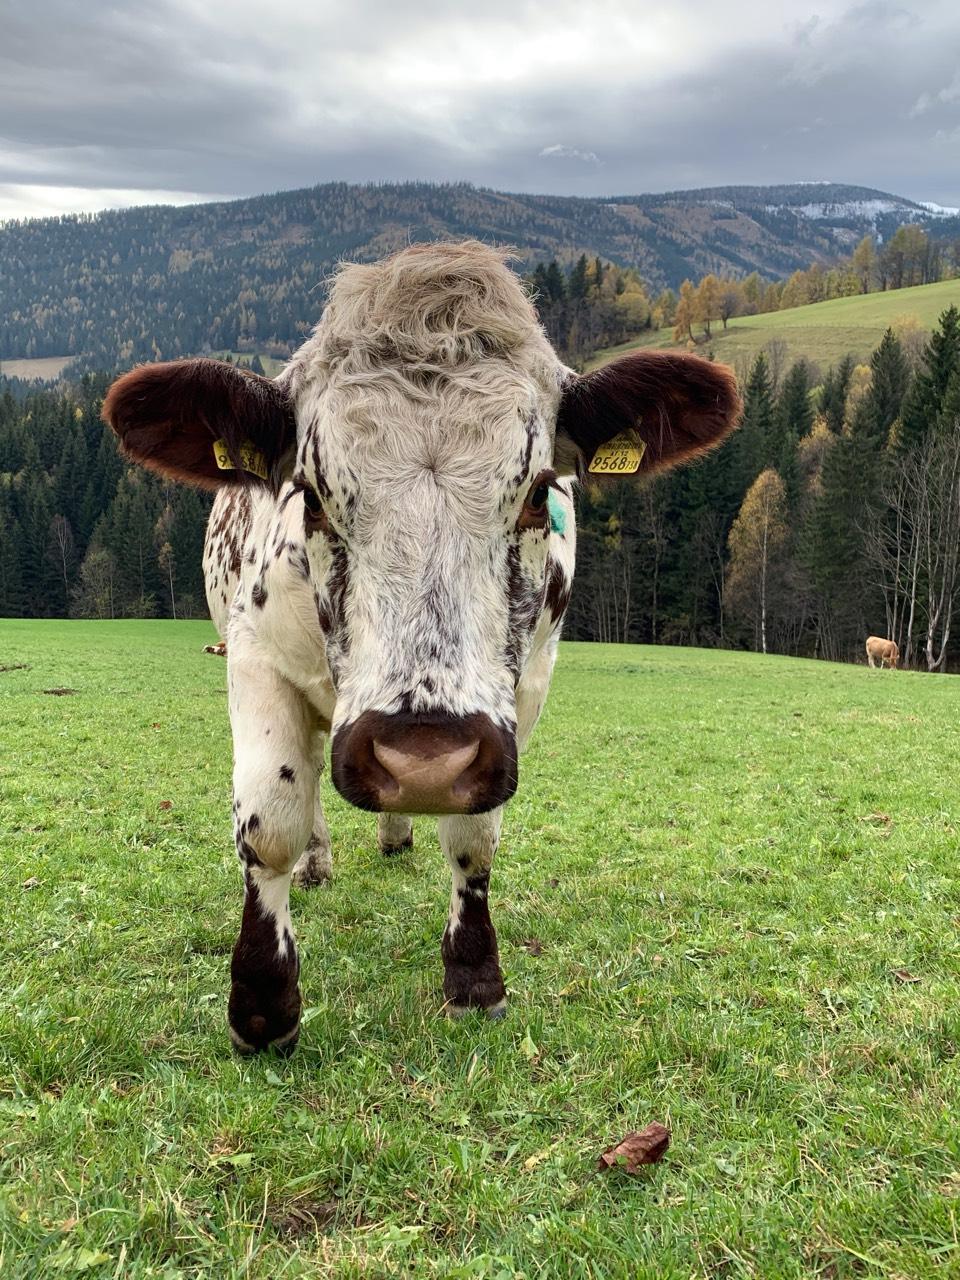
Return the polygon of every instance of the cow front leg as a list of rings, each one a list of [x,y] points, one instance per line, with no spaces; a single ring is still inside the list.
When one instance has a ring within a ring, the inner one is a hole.
[[[378,816],[378,846],[382,856],[391,857],[413,846],[413,822],[409,816],[391,813],[381,812]]]
[[[234,820],[236,845],[244,876],[244,904],[240,933],[233,952],[228,1017],[231,1040],[239,1052],[250,1053],[270,1048],[289,1053],[296,1044],[300,1022],[299,962],[290,918],[289,891],[293,869],[311,834],[316,782],[308,711],[294,687],[259,661],[248,663],[231,647],[228,651],[231,721],[234,740]]]
[[[490,873],[499,838],[503,810],[499,808],[486,814],[442,817],[438,823],[440,842],[451,868],[452,884],[449,914],[441,946],[444,969],[444,990],[447,1012],[455,1018],[470,1008],[483,1008],[491,1018],[501,1017],[506,1011],[505,989],[500,969],[496,935],[490,918],[488,899]]]

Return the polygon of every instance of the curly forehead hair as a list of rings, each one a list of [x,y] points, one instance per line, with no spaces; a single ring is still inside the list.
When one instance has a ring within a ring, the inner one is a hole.
[[[558,362],[541,328],[529,293],[509,265],[511,253],[473,240],[461,242],[416,244],[373,264],[344,263],[338,268],[322,320],[290,371],[293,392],[302,378],[319,375],[346,381],[383,377],[384,368],[402,366],[407,373],[418,371],[456,376],[481,357],[498,357],[545,379]]]

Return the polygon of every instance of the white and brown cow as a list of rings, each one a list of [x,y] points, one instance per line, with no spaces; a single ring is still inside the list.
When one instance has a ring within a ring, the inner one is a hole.
[[[385,853],[411,843],[411,814],[439,814],[439,837],[454,879],[442,946],[447,1007],[503,1011],[505,993],[488,906],[488,885],[505,803],[517,786],[517,753],[529,738],[546,698],[574,566],[573,476],[580,470],[640,477],[701,454],[721,440],[738,420],[739,402],[731,371],[693,356],[639,351],[581,378],[562,365],[539,325],[530,299],[500,253],[477,242],[413,246],[380,263],[341,266],[318,327],[274,382],[203,358],[136,368],[113,384],[103,411],[128,457],[165,475],[218,490],[209,526],[205,566],[213,615],[227,648],[230,717],[234,744],[234,825],[245,882],[243,918],[232,961],[229,1032],[240,1051],[294,1047],[302,1005],[288,897],[292,876],[308,882],[329,873],[329,845],[316,785],[325,737],[330,737],[333,784],[349,802],[379,813],[379,845]]]

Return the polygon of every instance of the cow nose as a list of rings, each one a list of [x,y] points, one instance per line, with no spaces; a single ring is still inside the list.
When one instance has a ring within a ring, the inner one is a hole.
[[[353,722],[337,730],[332,747],[332,779],[344,798],[361,808],[387,812],[451,814],[483,812],[505,802],[516,788],[516,748],[512,732],[500,728],[482,712],[464,717],[431,714],[366,712]]]
[[[389,786],[382,789],[384,798],[388,798],[404,812],[419,811],[415,803],[457,794],[458,783],[479,753],[480,743],[476,741],[459,748],[422,757],[407,750],[392,748],[374,739],[372,746],[374,756],[390,776],[397,792],[391,797]],[[469,782],[460,783],[460,790],[468,788]]]

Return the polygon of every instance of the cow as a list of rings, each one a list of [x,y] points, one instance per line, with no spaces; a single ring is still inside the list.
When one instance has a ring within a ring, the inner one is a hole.
[[[875,667],[878,659],[882,670],[885,663],[892,669],[896,669],[899,658],[899,650],[895,641],[875,636],[871,636],[867,638],[865,647],[868,663],[871,668]]]
[[[330,874],[330,846],[316,779],[329,738],[332,784],[350,804],[377,813],[379,848],[387,855],[412,843],[412,815],[439,815],[439,839],[452,873],[451,903],[441,943],[445,1008],[454,1017],[471,1008],[502,1015],[506,995],[487,895],[504,805],[517,789],[519,752],[526,746],[546,699],[575,564],[575,477],[640,479],[708,452],[735,426],[742,408],[731,370],[687,353],[636,351],[582,377],[563,365],[539,325],[533,302],[505,253],[476,241],[413,245],[382,261],[339,267],[319,324],[274,381],[203,357],[141,366],[114,381],[102,410],[126,457],[170,478],[216,491],[203,558],[208,592],[226,653],[233,750],[233,824],[244,884],[242,919],[232,958],[227,1027],[237,1051],[293,1050],[300,1027],[299,963],[288,904],[291,880],[309,883]]]

